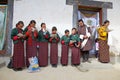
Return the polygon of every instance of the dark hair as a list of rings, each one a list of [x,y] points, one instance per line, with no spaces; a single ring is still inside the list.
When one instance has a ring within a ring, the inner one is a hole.
[[[110,22],[109,20],[105,20],[103,24],[103,25]]]
[[[97,38],[96,37],[95,42],[99,41],[99,38]]]
[[[85,22],[81,19],[77,21],[79,22],[83,22],[83,23]]]
[[[76,28],[72,28],[72,30],[76,30],[77,32],[77,29]]]
[[[57,31],[57,29],[54,25],[54,27],[52,27],[52,31]]]
[[[31,20],[29,24],[29,25],[33,23],[36,24],[36,21],[35,20]]]
[[[43,25],[47,25],[45,23],[41,23],[41,28]]]
[[[18,24],[17,22],[16,27],[21,24],[24,25],[24,22],[22,21],[18,21]]]
[[[68,28],[67,30],[66,28],[65,33],[69,32]]]

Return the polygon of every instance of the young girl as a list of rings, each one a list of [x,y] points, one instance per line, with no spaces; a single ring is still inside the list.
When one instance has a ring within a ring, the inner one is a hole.
[[[76,28],[73,28],[72,30],[72,34],[70,36],[70,41],[69,45],[71,46],[72,54],[71,58],[72,56],[72,65],[77,66],[80,64],[80,40],[78,35],[77,32]]]
[[[50,35],[48,31],[46,29],[46,24],[45,23],[41,23],[41,30],[39,31],[38,38],[39,46],[38,57],[39,61],[39,65],[43,67],[48,65],[48,43]]]
[[[29,60],[29,58],[37,56],[37,42],[38,32],[35,26],[36,24],[35,20],[31,20],[28,26],[25,28],[24,33],[26,36],[26,65],[28,68],[29,64],[28,58]]]
[[[98,57],[99,45],[99,39],[97,39],[99,38],[95,39],[95,57],[97,58]]]
[[[58,43],[60,39],[59,35],[57,33],[57,29],[58,28],[54,27],[52,29],[52,34],[50,35],[50,39],[49,40],[51,44],[50,47],[50,63],[51,63],[53,67],[57,67],[58,61]]]
[[[64,67],[65,66],[68,64],[68,59],[69,45],[70,38],[69,35],[69,30],[65,30],[65,34],[66,35],[62,36],[61,41],[62,46],[61,57],[61,63]]]
[[[12,29],[11,35],[11,39],[13,40],[14,45],[13,58],[13,63],[12,61],[13,65],[13,69],[16,71],[19,71],[23,69],[25,67],[25,63],[24,59],[25,61],[24,56],[24,37],[22,27],[23,29],[24,23],[21,21],[20,21],[16,24],[16,28]]]

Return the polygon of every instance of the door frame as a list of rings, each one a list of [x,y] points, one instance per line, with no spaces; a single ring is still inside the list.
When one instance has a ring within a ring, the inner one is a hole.
[[[99,18],[100,22],[99,20],[100,25],[102,25],[102,16],[103,18],[102,13],[102,8],[98,7],[86,6],[84,6],[78,5],[78,10],[83,10],[90,11],[99,12]]]

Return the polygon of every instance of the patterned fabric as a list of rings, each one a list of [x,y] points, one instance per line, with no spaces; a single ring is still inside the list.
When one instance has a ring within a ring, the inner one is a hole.
[[[92,40],[93,39],[89,38],[86,44],[83,48],[82,51],[88,51],[92,49]],[[84,25],[83,27],[79,26],[78,29],[78,34],[81,35],[86,35],[86,27],[88,26]],[[90,27],[89,29],[88,27],[88,32],[92,33],[91,32]]]
[[[29,66],[29,61],[28,60],[29,58],[37,56],[37,41],[36,40],[32,40],[32,44],[30,46],[27,40],[26,43],[26,66]]]
[[[62,45],[61,58],[61,64],[66,65],[68,64],[68,58],[69,46],[65,45]]]
[[[25,63],[24,59],[25,61],[24,54],[24,44],[23,39],[16,39],[17,42],[16,43],[14,39],[14,45],[13,58],[13,67],[16,68],[21,68],[25,67]],[[14,36],[15,37],[18,33],[22,33],[24,31],[21,29],[15,28],[12,30],[11,36],[12,40]]]
[[[11,35],[11,39],[12,39],[14,44],[18,43],[18,36],[17,35],[19,34],[19,30],[21,34],[22,32],[23,34],[23,30],[22,29],[14,28],[13,30],[12,28]],[[22,43],[24,40],[25,39],[21,39]],[[13,38],[17,37],[16,38],[16,39]]]
[[[16,68],[21,68],[25,67],[25,63],[24,52],[24,43],[19,40],[17,44],[14,44],[14,48],[13,57],[13,67]]]
[[[61,42],[63,44],[68,45],[70,40],[70,37],[65,35],[63,37],[62,35]]]
[[[58,43],[60,40],[60,38],[58,34],[57,33],[55,34],[51,33],[53,34],[50,34],[50,39],[48,40],[52,43]],[[55,38],[56,38],[56,39],[55,40]]]
[[[103,26],[102,26],[98,28],[99,39],[103,40],[107,40],[108,36],[107,28]]]
[[[105,63],[110,62],[109,53],[109,46],[107,45],[107,41],[105,40],[99,40],[99,61],[102,62],[107,62]]]
[[[71,48],[72,52],[71,61],[73,65],[77,65],[80,64],[80,58],[81,52],[80,54],[80,49],[75,47],[73,47]]]
[[[24,30],[24,34],[26,35],[27,44],[31,45],[30,46],[34,43],[33,40],[36,40],[38,36],[38,32],[35,26],[33,29],[31,26],[27,26]],[[33,30],[34,30],[34,31],[33,32]],[[32,42],[33,42],[33,43],[32,44]]]
[[[47,66],[48,64],[48,42],[39,42],[39,48],[38,53],[39,65],[42,66]]]
[[[70,35],[70,41],[69,45],[72,47],[73,46],[77,47],[78,43],[80,46],[80,39],[78,35],[79,34],[75,34],[73,35],[74,34]]]
[[[38,34],[38,41],[43,42],[48,42],[50,37],[50,35],[48,31],[47,32],[43,32],[41,29]]]
[[[51,43],[50,46],[50,63],[53,64],[58,64],[58,44],[56,43]]]

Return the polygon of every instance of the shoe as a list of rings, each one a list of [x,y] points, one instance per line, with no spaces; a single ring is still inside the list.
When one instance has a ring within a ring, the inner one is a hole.
[[[67,64],[62,64],[62,66],[67,66]]]
[[[52,64],[52,67],[57,68],[57,64]]]
[[[22,71],[23,69],[22,68],[18,68],[18,71]]]
[[[79,64],[74,64],[74,66],[79,66]]]
[[[17,71],[22,71],[24,69],[20,68],[15,68],[12,70]]]

